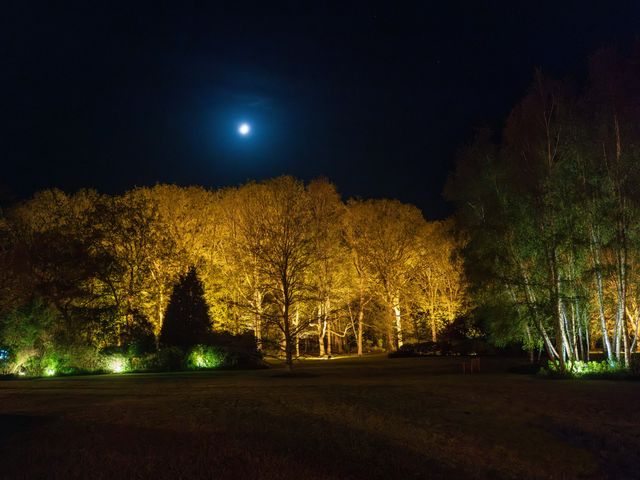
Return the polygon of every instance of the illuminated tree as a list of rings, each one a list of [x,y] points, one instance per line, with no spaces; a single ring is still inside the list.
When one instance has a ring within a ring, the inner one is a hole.
[[[480,297],[485,305],[500,299],[516,313],[514,319],[530,344],[541,341],[550,359],[557,360],[561,370],[570,369],[576,359],[588,359],[595,334],[601,339],[605,355],[611,363],[629,364],[632,347],[637,346],[637,315],[628,307],[633,306],[638,264],[640,197],[637,141],[640,137],[637,102],[639,69],[637,61],[603,51],[593,57],[588,85],[580,96],[569,94],[566,86],[537,74],[531,91],[511,113],[501,144],[492,149],[486,139],[464,150],[449,194],[458,202],[458,219],[470,235],[466,250],[467,266],[477,284],[483,283]],[[506,323],[494,322],[507,332]],[[473,273],[483,271],[484,279]]]
[[[231,311],[232,329],[236,333],[246,328],[254,332],[258,348],[262,348],[262,340],[265,309],[265,297],[268,291],[265,278],[259,266],[259,260],[255,253],[261,239],[253,237],[255,233],[254,216],[262,198],[262,188],[259,184],[249,183],[239,188],[227,189],[222,194],[220,213],[220,219],[223,226],[220,245],[219,270],[224,280],[220,293],[226,297],[228,306]]]
[[[115,334],[118,339],[133,327],[137,315],[145,315],[154,325],[154,331],[158,333],[162,323],[162,311],[167,304],[159,305],[159,299],[164,292],[159,290],[157,279],[154,275],[155,265],[161,258],[171,258],[172,245],[168,244],[171,240],[164,237],[158,221],[158,209],[142,189],[137,189],[118,197],[108,198],[101,207],[97,224],[100,238],[99,248],[107,255],[114,259],[108,270],[98,277],[98,287],[109,293],[118,313]]]
[[[417,243],[418,256],[412,276],[418,288],[417,301],[427,315],[431,331],[431,340],[436,342],[438,331],[466,313],[468,305],[464,270],[460,253],[462,244],[456,239],[452,222],[430,222],[423,227]]]
[[[10,255],[12,259],[11,271],[17,283],[13,293],[22,298],[22,303],[29,303],[36,299],[57,310],[66,326],[62,331],[66,336],[78,338],[85,334],[90,336],[92,326],[86,321],[84,312],[95,316],[104,305],[100,293],[93,289],[92,281],[112,261],[111,257],[103,256],[96,252],[97,237],[92,228],[95,218],[95,209],[101,198],[93,191],[81,191],[71,197],[58,190],[48,190],[38,193],[32,200],[12,210],[9,229],[13,245]]]
[[[489,148],[477,150],[484,158],[472,159],[473,148],[463,159],[471,163],[458,171],[458,182],[454,194],[464,206],[464,220],[472,235],[468,251],[473,256],[468,259],[469,264],[476,262],[485,268],[484,273],[504,289],[504,293],[496,292],[498,298],[511,298],[527,306],[529,315],[542,338],[549,356],[560,361],[564,369],[566,332],[564,318],[568,292],[563,289],[570,284],[569,272],[563,269],[560,259],[570,255],[570,244],[565,233],[570,230],[574,217],[561,214],[562,205],[558,203],[556,209],[547,206],[558,201],[566,164],[563,150],[561,120],[563,100],[561,87],[538,74],[530,93],[511,113],[505,132],[505,144],[500,152],[491,152]],[[479,161],[486,165],[483,171],[470,169]],[[464,191],[466,181],[474,184]]]
[[[344,333],[335,331],[334,321],[340,303],[339,299],[345,295],[346,282],[344,266],[347,261],[347,252],[343,247],[341,239],[341,226],[344,207],[334,185],[323,178],[310,183],[307,188],[310,201],[310,222],[309,226],[313,231],[314,246],[313,250],[314,260],[310,273],[312,280],[312,287],[317,305],[317,324],[319,352],[321,356],[332,354],[332,335],[344,335]]]
[[[38,300],[59,314],[58,333],[101,349],[108,347],[132,347],[148,338],[150,327],[157,339],[166,323],[165,317],[174,286],[193,266],[197,269],[209,315],[216,329],[239,334],[252,329],[261,348],[277,346],[283,351],[288,365],[317,339],[320,354],[345,351],[354,340],[359,354],[363,354],[365,333],[377,346],[382,346],[380,332],[386,332],[388,349],[403,343],[403,318],[416,303],[416,282],[421,250],[424,220],[417,208],[394,201],[352,201],[346,207],[331,183],[321,178],[306,185],[290,176],[218,191],[169,185],[136,188],[117,196],[100,195],[88,190],[69,195],[57,190],[41,192],[25,204],[13,209],[0,226],[0,257],[7,275],[0,279],[5,313]],[[449,298],[442,294],[441,311]]]
[[[15,276],[11,274],[12,266],[12,244],[10,236],[10,229],[9,224],[0,208],[0,300],[0,316],[8,309],[10,310],[16,303],[14,293],[16,289],[15,282]]]
[[[296,309],[311,297],[307,275],[313,262],[314,242],[313,233],[309,227],[310,217],[309,198],[302,182],[290,177],[279,177],[256,185],[256,190],[247,206],[246,219],[247,238],[251,240],[249,251],[256,261],[257,272],[264,280],[268,296],[274,307],[273,311],[264,313],[264,317],[282,333],[284,352],[288,367],[292,368],[296,337],[308,327],[310,319],[296,314]]]
[[[153,220],[147,233],[149,275],[146,290],[147,312],[158,330],[163,322],[163,317],[172,287],[180,276],[186,273],[191,266],[196,266],[205,288],[205,297],[213,299],[211,293],[216,290],[220,270],[215,267],[219,249],[222,225],[218,209],[218,195],[199,187],[180,187],[173,185],[157,185],[151,188],[136,189],[132,192],[140,196],[152,211]],[[214,309],[217,305],[213,303],[210,307],[210,313],[218,313]]]
[[[415,249],[418,233],[425,223],[421,213],[416,207],[391,200],[370,200],[368,201],[350,201],[348,205],[350,212],[349,216],[354,239],[353,248],[358,249],[358,259],[364,263],[364,267],[376,281],[378,292],[385,303],[389,313],[389,320],[387,324],[387,342],[388,348],[400,347],[403,343],[402,308],[403,295],[408,293],[411,273],[416,261]]]
[[[361,230],[366,221],[366,213],[360,202],[351,201],[347,206],[343,219],[342,230],[343,241],[349,253],[348,259],[345,259],[345,268],[349,268],[351,281],[352,294],[355,312],[351,311],[351,305],[348,306],[352,323],[357,346],[357,353],[360,357],[363,353],[363,341],[365,321],[365,311],[369,303],[373,300],[374,292],[373,279],[374,275],[364,257],[368,251],[365,245],[366,238],[361,235]]]

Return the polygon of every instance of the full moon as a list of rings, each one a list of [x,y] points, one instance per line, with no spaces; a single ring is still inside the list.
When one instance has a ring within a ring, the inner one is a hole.
[[[238,131],[241,135],[245,136],[249,134],[251,130],[251,128],[249,124],[247,123],[243,123],[238,127]]]

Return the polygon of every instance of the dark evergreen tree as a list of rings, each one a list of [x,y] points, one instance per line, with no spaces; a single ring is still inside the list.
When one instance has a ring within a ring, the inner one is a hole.
[[[160,335],[160,345],[165,346],[175,346],[186,348],[198,344],[206,344],[211,333],[211,323],[208,312],[208,307],[204,297],[204,291],[202,283],[198,277],[196,269],[192,267],[180,280],[175,286],[167,308]]]

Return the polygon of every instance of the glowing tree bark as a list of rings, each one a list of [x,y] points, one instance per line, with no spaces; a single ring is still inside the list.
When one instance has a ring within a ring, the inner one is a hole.
[[[346,253],[341,242],[340,229],[344,209],[334,185],[323,179],[311,181],[307,188],[309,198],[310,216],[310,223],[309,228],[313,230],[314,248],[314,260],[311,272],[317,307],[317,325],[319,349],[320,355],[331,355],[331,340],[334,312],[331,306],[336,304],[337,297],[341,296],[345,287],[344,282],[343,265],[346,260]]]
[[[246,319],[246,327],[253,330],[259,349],[263,349],[263,341],[262,334],[265,312],[265,296],[268,291],[266,281],[261,272],[256,250],[260,246],[261,239],[255,237],[256,233],[254,224],[256,211],[262,198],[262,186],[255,184],[248,184],[237,189],[227,189],[222,196],[221,215],[219,219],[223,224],[223,230],[220,248],[219,269],[224,279],[220,288],[224,291],[224,296],[231,302],[233,307],[239,308]],[[230,301],[234,297],[237,301]]]
[[[356,337],[357,353],[360,357],[363,353],[363,341],[365,317],[365,309],[372,299],[373,295],[372,289],[373,274],[369,269],[364,257],[368,253],[364,238],[360,233],[365,220],[362,216],[364,212],[357,202],[350,202],[343,218],[342,231],[342,239],[349,253],[349,259],[350,265],[345,267],[351,279],[350,283],[352,290],[351,296],[355,299],[356,307],[355,316],[352,312],[349,305],[350,316],[354,333]]]
[[[357,243],[361,258],[372,277],[376,279],[379,294],[387,306],[389,318],[387,324],[387,345],[389,349],[398,348],[403,344],[402,304],[403,296],[407,293],[410,274],[416,259],[416,251],[415,247],[418,233],[424,222],[422,215],[415,207],[395,201],[380,200],[378,201],[351,201],[348,205],[353,232],[359,239]]]

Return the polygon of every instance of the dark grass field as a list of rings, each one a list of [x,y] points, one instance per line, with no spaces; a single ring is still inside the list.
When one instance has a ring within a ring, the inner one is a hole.
[[[321,479],[344,478],[378,479],[401,478],[640,478],[640,383],[625,381],[548,380],[507,372],[516,361],[483,358],[481,374],[461,375],[460,358],[389,359],[380,357],[310,361],[299,363],[293,375],[278,367],[267,370],[194,373],[113,375],[0,382],[0,478],[126,478]]]

